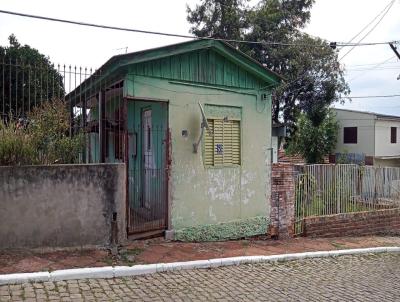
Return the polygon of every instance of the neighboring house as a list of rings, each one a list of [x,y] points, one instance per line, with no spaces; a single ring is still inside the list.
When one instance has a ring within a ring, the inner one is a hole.
[[[270,190],[269,165],[271,145],[271,89],[279,84],[280,77],[228,44],[219,41],[197,40],[113,57],[94,74],[67,96],[72,106],[83,108],[83,114],[89,112],[90,119],[87,124],[88,137],[90,145],[84,156],[87,162],[127,162],[128,233],[136,237],[166,232],[168,236],[183,240],[189,239],[202,240],[246,236],[265,233],[268,226]],[[199,104],[203,106],[209,129],[202,134],[202,115]],[[195,154],[193,143],[200,142]]]
[[[336,162],[338,162],[338,158],[347,159],[355,163],[363,162],[368,165],[383,166],[400,166],[400,142],[399,138],[400,120],[399,116],[386,115],[382,114],[335,108],[336,116],[340,126],[337,143],[335,151],[336,155]]]

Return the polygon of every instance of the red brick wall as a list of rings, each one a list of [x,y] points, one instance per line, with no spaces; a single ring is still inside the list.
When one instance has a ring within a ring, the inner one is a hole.
[[[371,235],[385,233],[389,233],[400,234],[400,208],[396,209],[388,209],[363,212],[340,214],[318,217],[309,217],[305,219],[304,224],[305,236],[316,237],[335,237],[342,236],[365,235]]]
[[[289,163],[275,163],[272,165],[271,190],[271,210],[270,215],[271,221],[269,235],[276,238],[284,238],[293,237],[294,229],[294,178],[295,172],[293,164]]]

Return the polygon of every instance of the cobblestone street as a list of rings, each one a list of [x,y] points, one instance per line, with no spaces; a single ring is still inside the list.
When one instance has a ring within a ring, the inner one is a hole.
[[[0,286],[0,301],[131,301],[135,300],[140,301],[322,301],[400,301],[400,254],[381,254],[377,255],[351,256],[343,256],[336,258],[313,259],[280,263],[269,263],[224,267],[212,269],[182,271],[156,274],[138,277],[111,279],[93,279]]]

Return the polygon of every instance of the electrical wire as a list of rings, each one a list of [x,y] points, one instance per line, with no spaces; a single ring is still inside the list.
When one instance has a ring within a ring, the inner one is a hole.
[[[353,77],[348,81],[349,83],[360,77],[364,75],[368,72],[375,69],[391,60],[397,56],[391,56],[391,57],[385,60],[380,63],[377,64],[369,70],[364,72],[364,73],[359,74]]]
[[[380,24],[383,19],[387,14],[390,10],[395,2],[395,0],[392,0],[388,5],[387,9],[385,6],[385,8],[386,10],[376,24],[356,43],[361,43],[376,27]],[[340,61],[346,57],[355,47],[356,46],[352,46],[341,58],[340,57],[338,61]],[[379,15],[382,14],[381,12]]]
[[[393,65],[400,64],[400,62],[395,61],[393,62],[387,62],[383,64],[380,64],[383,62],[368,63],[360,64],[351,64],[345,66],[347,67],[356,67],[373,66],[379,64],[383,65],[385,64],[389,65]],[[393,58],[397,57],[395,56],[391,57]]]
[[[76,21],[42,16],[23,13],[4,10],[0,10],[0,13],[43,20],[70,24],[98,28],[131,32],[146,34],[160,35],[163,36],[176,37],[188,39],[209,40],[229,42],[238,43],[253,44],[268,45],[291,46],[310,47],[326,47],[326,45],[314,45],[295,43],[288,43],[272,41],[253,41],[245,40],[225,39],[209,37],[197,37],[189,35],[178,34],[144,30],[113,26]],[[346,47],[367,46],[371,46],[387,44],[391,43],[398,44],[400,41],[396,40],[394,41],[373,42],[367,43],[350,43],[336,42],[336,46]]]
[[[360,32],[359,32],[348,41],[348,43],[350,43],[356,38],[376,20],[386,9],[390,6],[393,1],[391,0],[380,13],[373,18],[367,25],[362,28]]]
[[[389,98],[400,97],[400,94],[394,94],[390,95],[373,95],[357,96],[347,96],[341,98],[352,99],[358,99],[375,98]]]
[[[392,70],[400,70],[400,66],[382,66],[384,67],[379,67],[373,68],[375,67],[367,68],[360,68],[346,69],[346,71],[355,72],[360,72],[376,70],[375,71]]]

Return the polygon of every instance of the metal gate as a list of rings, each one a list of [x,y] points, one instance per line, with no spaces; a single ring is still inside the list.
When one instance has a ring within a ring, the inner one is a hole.
[[[168,189],[169,167],[168,153],[169,147],[169,130],[159,126],[154,126],[152,122],[152,114],[151,110],[144,110],[142,113],[142,123],[132,131],[128,133],[128,197],[128,234],[141,234],[145,235],[150,232],[162,231],[167,227],[168,217]]]

